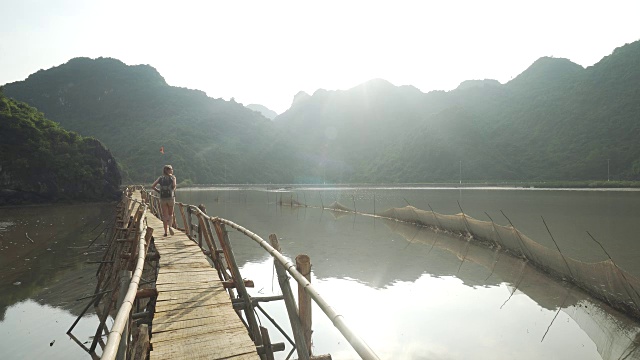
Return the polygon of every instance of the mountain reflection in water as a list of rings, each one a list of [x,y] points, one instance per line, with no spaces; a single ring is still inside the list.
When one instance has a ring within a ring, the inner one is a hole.
[[[541,359],[640,359],[638,340],[640,324],[569,284],[551,278],[519,259],[460,238],[399,222],[313,208],[277,207],[275,195],[262,192],[238,189],[234,190],[192,190],[179,193],[180,200],[189,203],[205,203],[209,214],[226,218],[243,225],[266,239],[270,233],[276,233],[286,256],[291,258],[306,252],[312,259],[314,286],[383,359]],[[272,262],[262,249],[239,233],[231,232],[232,243],[245,277],[255,281],[254,295],[265,296],[278,291],[274,281]],[[317,307],[314,311],[314,348],[316,353],[330,353],[337,359],[358,358]],[[283,325],[287,323],[283,305],[263,304]],[[545,195],[556,197],[563,193],[545,193],[531,206],[535,208],[548,201]],[[546,209],[545,217],[553,218],[552,209]],[[330,196],[323,194],[325,203],[333,202]],[[303,195],[292,197],[302,203]],[[313,195],[306,193],[307,203]]]
[[[392,206],[406,206],[405,197],[416,207],[428,208],[427,203],[443,213],[457,213],[457,201],[474,217],[502,208],[525,233],[535,239],[547,232],[540,231],[539,216],[544,215],[562,245],[575,254],[601,259],[602,254],[591,251],[597,247],[567,235],[587,230],[582,225],[601,226],[593,232],[624,266],[637,276],[639,272],[633,260],[638,245],[625,239],[637,229],[637,194],[605,193],[524,192],[428,190],[305,190],[294,196],[257,189],[187,189],[178,191],[178,201],[206,205],[209,214],[231,220],[266,238],[271,233],[277,233],[284,253],[291,258],[304,252],[312,258],[312,282],[321,295],[343,316],[348,324],[384,359],[640,359],[639,340],[640,324],[568,284],[552,279],[521,260],[462,239],[404,223],[318,209],[277,206],[276,196],[288,196],[302,203],[329,204],[335,201],[373,213],[372,194],[376,199],[378,212]],[[100,223],[111,218],[114,204],[93,204],[85,205],[0,208],[0,359],[44,358],[89,359],[88,355],[64,334],[86,302],[74,300],[94,293],[96,265],[85,264],[85,260],[98,260],[102,251],[99,247],[84,248],[101,231]],[[279,291],[270,256],[243,235],[233,231],[229,235],[244,277],[255,281],[254,296],[266,296]],[[314,307],[314,354],[331,353],[334,359],[354,359],[358,357],[318,307]],[[88,341],[98,322],[90,316],[83,319],[73,333]],[[261,305],[287,329],[285,306],[280,302]],[[573,220],[566,228],[558,228],[569,211]],[[273,342],[287,341],[270,327]],[[570,203],[576,207],[570,211],[559,204]],[[604,203],[602,210],[590,205]],[[283,359],[287,354],[277,353],[277,359]]]
[[[88,248],[89,243],[100,235],[113,213],[114,204],[101,203],[95,204],[27,206],[0,208],[0,359],[27,359],[36,358],[59,359],[89,359],[88,355],[66,335],[66,331],[89,300],[76,301],[76,299],[92,294],[94,290],[96,265],[86,264],[86,260],[97,260],[103,251],[99,244],[104,243],[100,237],[96,245]],[[98,322],[91,308],[88,314],[73,332],[85,341],[94,334]]]

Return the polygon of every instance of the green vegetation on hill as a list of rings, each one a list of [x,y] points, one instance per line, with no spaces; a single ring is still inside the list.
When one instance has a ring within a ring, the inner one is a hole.
[[[115,160],[98,140],[91,138],[84,138],[73,132],[66,131],[57,124],[45,118],[42,113],[24,103],[8,98],[0,90],[0,166],[0,205],[62,200],[99,200],[112,199],[118,194],[121,180]]]
[[[236,102],[210,98],[200,91],[169,86],[155,69],[147,65],[128,66],[117,60],[77,58],[57,67],[37,72],[24,81],[5,85],[7,94],[36,107],[68,129],[98,138],[111,148],[122,167],[126,182],[150,182],[158,175],[163,164],[173,164],[180,182],[193,183],[417,183],[455,181],[530,181],[594,182],[603,180],[640,181],[640,63],[640,41],[619,48],[587,70],[566,59],[543,57],[506,85],[490,79],[463,82],[456,90],[424,93],[412,86],[396,86],[384,80],[372,80],[348,90],[330,91],[319,89],[312,95],[301,92],[296,95],[291,108],[271,121]]]
[[[151,182],[159,175],[164,164],[172,164],[179,181],[190,183],[261,183],[293,181],[290,156],[284,145],[275,141],[272,124],[268,119],[236,102],[210,98],[202,91],[169,86],[155,69],[147,65],[129,66],[115,59],[102,58],[96,59],[76,58],[60,66],[37,72],[24,81],[6,85],[7,94],[37,107],[53,120],[81,134],[98,138],[110,148],[123,169],[123,177],[126,182]],[[164,147],[164,155],[159,152]]]
[[[607,180],[608,171],[611,180],[640,180],[640,77],[640,42],[634,42],[618,49],[598,63],[586,69],[565,59],[541,58],[515,79],[503,85],[491,80],[465,82],[455,91],[422,93],[410,87],[397,87],[379,80],[367,83],[346,91],[319,91],[297,103],[275,120],[288,138],[302,137],[298,151],[312,158],[323,148],[323,159],[317,162],[320,173],[326,173],[327,181],[379,183],[384,182],[414,183],[464,180],[481,181],[513,180],[524,181],[560,180],[565,181]],[[335,134],[333,138],[324,136],[328,131]]]

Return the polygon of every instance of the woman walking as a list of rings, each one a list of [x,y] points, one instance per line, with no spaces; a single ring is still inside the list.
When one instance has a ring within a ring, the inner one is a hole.
[[[172,236],[175,234],[171,226],[172,225],[173,213],[175,201],[176,178],[173,174],[173,169],[171,165],[165,165],[163,169],[163,175],[161,176],[153,183],[152,188],[160,194],[160,201],[164,231],[164,236],[167,236],[167,228]]]

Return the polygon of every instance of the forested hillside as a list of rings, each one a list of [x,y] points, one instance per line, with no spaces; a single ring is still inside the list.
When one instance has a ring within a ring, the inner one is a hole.
[[[49,117],[72,130],[98,138],[111,148],[125,171],[126,181],[152,181],[158,174],[163,163],[173,163],[178,179],[198,183],[349,183],[414,182],[471,181],[606,180],[608,173],[612,180],[640,180],[640,59],[640,41],[619,48],[596,64],[586,69],[566,59],[542,57],[505,85],[490,79],[465,81],[455,90],[424,93],[412,86],[397,86],[378,78],[348,90],[330,91],[319,89],[312,96],[300,91],[295,97],[291,108],[271,121],[236,102],[210,98],[200,91],[169,86],[155,69],[146,65],[128,66],[115,59],[74,59],[61,66],[37,72],[24,81],[6,85],[6,94],[36,106]],[[164,145],[164,156],[159,150]]]
[[[235,102],[210,98],[200,91],[169,86],[155,69],[148,65],[128,66],[115,59],[102,58],[96,59],[76,58],[60,66],[36,72],[23,81],[5,85],[6,94],[33,105],[66,128],[101,140],[110,148],[122,167],[125,182],[151,182],[160,174],[163,164],[173,164],[179,181],[198,183],[245,183],[292,182],[294,167],[288,165],[291,152],[275,141],[271,122],[258,113]],[[162,146],[165,154],[160,152]]]
[[[436,91],[425,94],[411,87],[397,87],[380,80],[369,82],[345,91],[319,91],[299,101],[286,112],[276,118],[275,122],[288,137],[304,139],[298,151],[316,160],[316,176],[326,175],[328,181],[375,182],[413,182],[458,181],[462,166],[462,178],[467,181],[534,180],[606,180],[608,163],[612,180],[640,180],[640,86],[640,41],[617,49],[598,63],[586,69],[565,59],[541,58],[513,80],[504,85],[492,80],[464,82],[458,89],[448,92]]]
[[[0,205],[45,202],[60,200],[111,200],[118,196],[121,180],[115,160],[99,141],[92,138],[84,138],[73,132],[67,132],[57,124],[45,118],[42,113],[24,103],[7,98],[0,88],[0,163]]]

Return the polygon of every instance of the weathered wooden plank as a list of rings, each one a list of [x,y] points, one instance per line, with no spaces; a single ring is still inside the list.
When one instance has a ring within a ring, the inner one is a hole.
[[[165,263],[159,265],[166,268],[179,269],[185,269],[185,268],[184,264],[176,263]],[[201,268],[205,269],[207,268],[211,268],[211,265],[207,263],[206,264],[202,264],[194,263],[189,265],[190,268]]]
[[[184,290],[195,290],[197,289],[203,291],[211,290],[216,288],[220,286],[220,283],[208,282],[190,282],[188,283],[175,283],[157,284],[156,287],[159,292],[169,291]]]
[[[156,282],[158,293],[152,327],[153,332],[151,340],[153,351],[150,352],[150,358],[155,360],[174,359],[217,359],[254,360],[259,359],[254,344],[250,339],[247,330],[233,309],[229,297],[222,284],[215,269],[197,244],[186,236],[184,232],[176,230],[173,236],[154,236],[155,247],[160,257],[158,278]],[[162,222],[153,216],[147,216],[147,223],[149,227],[162,230]]]
[[[198,245],[187,237],[181,238],[174,237],[170,239],[166,238],[155,239],[156,249],[185,249],[191,247],[195,245],[197,250],[199,249]]]
[[[167,327],[165,331],[153,332],[153,340],[154,346],[159,343],[165,341],[173,341],[189,337],[193,337],[223,331],[225,332],[237,329],[245,332],[246,334],[247,331],[243,324],[234,324],[232,327],[220,321],[219,322],[209,323],[202,325],[193,325],[193,322],[199,320],[199,319],[192,321],[184,321],[171,323],[172,327]],[[166,326],[170,324],[162,324]]]
[[[179,273],[169,274],[165,274],[157,279],[156,284],[184,283],[196,282],[211,283],[221,283],[218,285],[222,286],[221,281],[217,279],[217,274],[212,272],[212,273],[189,274]]]
[[[255,353],[255,345],[249,340],[246,334],[246,329],[242,329],[242,333],[239,330],[216,332],[193,337],[160,342],[157,344],[153,343],[153,350],[151,353],[151,359],[223,359],[244,354]],[[257,353],[254,359],[259,359]]]
[[[182,291],[167,291],[167,290],[160,292],[158,297],[157,302],[180,300],[195,299],[203,299],[217,297],[225,298],[229,299],[228,295],[224,289],[219,288],[215,288],[207,291],[192,292]]]
[[[166,307],[161,311],[155,311],[153,322],[155,325],[156,320],[164,322],[168,319],[174,319],[180,320],[193,319],[197,316],[210,317],[221,314],[236,314],[230,307],[223,304],[211,304],[198,307],[191,307],[186,303],[184,304],[176,304],[176,307]],[[230,318],[229,321],[237,320],[233,318]],[[185,318],[180,318],[181,315]]]
[[[156,311],[165,311],[173,306],[177,306],[181,304],[188,304],[182,306],[194,306],[209,305],[224,304],[229,305],[229,296],[215,296],[203,297],[198,295],[198,296],[185,297],[178,299],[166,299],[162,301],[156,301]]]
[[[190,240],[180,241],[175,243],[155,242],[157,249],[161,249],[181,251],[200,250],[199,246],[194,242]]]
[[[221,306],[225,306],[229,308],[228,303],[228,299],[211,298],[198,301],[183,301],[179,302],[169,301],[165,301],[157,303],[155,311],[158,313],[162,312],[180,310],[184,309],[202,307]],[[233,309],[228,309],[231,311]]]
[[[252,360],[259,359],[259,356],[255,351],[250,353],[233,356],[225,358],[225,360]]]
[[[218,321],[224,319],[213,319],[210,317],[205,318],[201,318],[186,320],[181,320],[169,322],[162,323],[158,323],[153,325],[153,333],[155,334],[167,331],[170,331],[199,326],[211,326],[236,327],[241,325],[235,324],[231,324],[228,322],[222,321]]]
[[[197,247],[193,247],[177,248],[156,247],[156,249],[160,255],[171,253],[172,255],[187,256],[201,257],[203,254],[202,250]]]
[[[160,258],[159,262],[161,266],[171,264],[181,264],[188,268],[192,264],[204,264],[208,267],[212,267],[208,261],[202,255],[202,258],[168,258],[164,256]]]
[[[184,273],[190,273],[190,274],[202,272],[210,273],[212,271],[216,271],[212,268],[160,268],[159,273],[160,274]]]
[[[168,266],[188,268],[192,267],[201,268],[201,267],[212,268],[211,264],[204,260],[186,260],[176,259],[174,260],[160,260],[159,264],[162,267]]]

